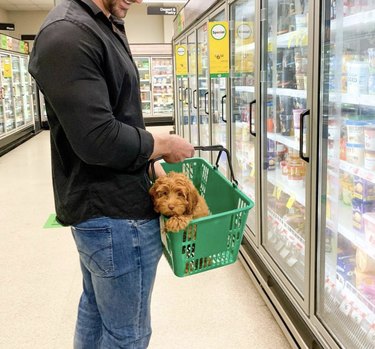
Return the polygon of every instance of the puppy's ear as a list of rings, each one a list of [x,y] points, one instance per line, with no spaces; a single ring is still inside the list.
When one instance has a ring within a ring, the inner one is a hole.
[[[149,190],[149,195],[150,193],[154,206],[154,210],[158,213],[160,212],[158,208],[158,205],[156,203],[156,189],[158,185],[156,184],[158,183],[154,183]]]
[[[192,183],[189,183],[187,195],[188,206],[188,210],[187,214],[193,214],[195,208],[198,203],[199,197],[199,196],[198,192]]]

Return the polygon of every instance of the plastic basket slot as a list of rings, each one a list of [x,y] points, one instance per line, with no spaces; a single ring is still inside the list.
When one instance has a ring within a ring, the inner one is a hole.
[[[195,224],[188,226],[186,231],[187,235],[187,241],[195,241],[197,237],[197,225]]]
[[[182,255],[186,255],[184,256],[188,259],[196,257],[195,256],[195,243],[188,245],[184,245],[182,248]]]
[[[193,165],[195,164],[188,162],[190,163],[184,163],[182,168],[182,172],[190,179],[192,180],[194,172],[194,170]]]

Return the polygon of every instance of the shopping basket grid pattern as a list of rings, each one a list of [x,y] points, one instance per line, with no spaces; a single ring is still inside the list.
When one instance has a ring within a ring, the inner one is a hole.
[[[162,163],[162,165],[166,171],[182,172],[190,178],[201,195],[205,198],[210,210],[210,216],[192,220],[186,229],[176,233],[168,232],[163,232],[162,237],[164,248],[164,253],[176,276],[187,276],[233,263],[236,261],[244,230],[249,210],[253,207],[254,203],[244,194],[239,190],[236,184],[232,183],[215,167],[202,158],[191,158],[177,164]],[[163,217],[161,221],[163,225],[167,218]]]

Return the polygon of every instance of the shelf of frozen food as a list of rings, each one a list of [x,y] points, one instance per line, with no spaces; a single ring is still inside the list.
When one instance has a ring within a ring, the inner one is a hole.
[[[301,180],[299,184],[290,183],[290,181],[282,175],[281,170],[277,168],[277,169],[271,171],[267,171],[267,178],[269,182],[278,188],[283,192],[287,194],[292,198],[296,200],[305,207],[305,193],[304,180]]]
[[[371,106],[375,107],[375,95],[371,95],[361,94],[360,95],[356,94],[342,93],[330,92],[329,95],[329,101],[333,103],[349,104],[358,105]]]
[[[375,172],[356,165],[350,163],[346,161],[342,160],[329,159],[328,161],[328,165],[332,168],[338,168],[338,167],[342,170],[350,174],[355,175],[375,184]]]
[[[337,222],[327,219],[327,225],[332,231],[336,231],[339,233],[368,255],[371,258],[375,259],[375,251],[373,247],[365,240],[365,236],[364,232],[357,231],[353,226],[353,213],[352,206],[346,205],[341,202],[338,205],[338,209]]]
[[[268,95],[273,95],[275,94],[281,96],[287,96],[291,97],[302,98],[306,99],[307,97],[307,91],[305,90],[290,89],[284,88],[268,88],[267,91]]]
[[[171,96],[174,94],[172,93],[153,93],[154,96]]]
[[[253,86],[234,86],[235,93],[236,92],[255,92],[255,87]]]
[[[368,24],[374,24],[375,22],[375,9],[366,11],[362,12],[359,12],[355,14],[343,17],[339,22],[337,19],[332,20],[330,28],[332,31],[336,31],[337,28],[352,29],[358,28],[362,28],[367,31],[368,31]]]
[[[138,70],[141,71],[149,71],[149,68],[142,68],[138,67]]]
[[[140,79],[140,82],[149,83],[150,83],[150,80],[148,79]]]
[[[146,93],[150,93],[152,91],[150,90],[139,90],[142,92]]]
[[[151,101],[149,100],[142,100],[142,103],[151,103]]]
[[[272,218],[274,220],[284,229],[289,241],[294,243],[302,252],[304,255],[304,250],[305,242],[304,238],[299,234],[288,224],[286,220],[281,217],[275,212],[270,208],[268,206],[268,213]]]
[[[277,35],[277,39],[276,43],[278,48],[291,48],[296,47],[307,46],[308,44],[308,32],[307,27],[298,30],[292,31],[285,33]],[[272,51],[274,42],[274,38],[270,37],[268,45],[269,45],[268,51]]]
[[[294,150],[299,150],[299,143],[294,136],[284,136],[278,133],[267,133],[267,137],[268,139],[276,141],[285,145],[289,148],[296,149]]]
[[[155,84],[154,82],[153,86],[156,87],[171,86],[172,86],[172,83],[159,84]]]

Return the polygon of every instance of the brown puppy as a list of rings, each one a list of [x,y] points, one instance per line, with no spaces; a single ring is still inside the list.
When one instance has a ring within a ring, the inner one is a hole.
[[[155,211],[160,213],[169,218],[165,225],[166,231],[177,232],[186,228],[186,227],[192,219],[206,216],[209,214],[209,210],[204,198],[200,196],[192,181],[184,174],[171,171],[166,175],[158,178],[150,190],[150,194],[152,197]]]

